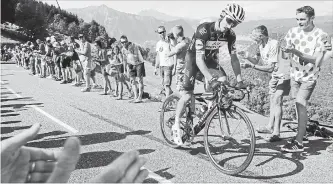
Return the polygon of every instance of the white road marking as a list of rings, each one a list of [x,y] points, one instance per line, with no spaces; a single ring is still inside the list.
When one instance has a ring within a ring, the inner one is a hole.
[[[156,180],[160,183],[166,183],[173,184],[173,182],[171,182],[171,181],[164,178],[159,175],[148,169],[143,167],[143,168],[148,170],[149,174],[147,178],[151,178]]]
[[[48,113],[38,107],[34,105],[29,105],[37,111],[44,115],[56,123],[65,128],[71,132],[75,134],[77,134],[79,131],[75,129],[67,124],[54,117]],[[7,86],[4,86],[6,89],[13,93],[16,97],[20,98],[24,98],[21,95],[17,94],[14,90]],[[1,81],[1,84],[3,84],[6,82]]]

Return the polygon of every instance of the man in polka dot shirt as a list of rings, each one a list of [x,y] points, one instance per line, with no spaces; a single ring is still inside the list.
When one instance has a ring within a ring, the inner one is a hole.
[[[315,26],[313,22],[315,17],[315,13],[313,8],[309,6],[304,6],[296,10],[296,18],[298,26],[290,29],[285,37],[287,44],[282,50],[286,53],[288,53],[291,60],[291,72],[290,70],[292,95],[296,100],[296,107],[298,123],[298,132],[295,138],[292,139],[280,149],[287,152],[300,152],[304,151],[303,142],[303,138],[306,132],[306,126],[308,119],[306,105],[316,85],[316,82],[319,76],[320,67],[322,59],[317,58],[323,58],[324,44],[323,38],[327,37],[327,33]]]

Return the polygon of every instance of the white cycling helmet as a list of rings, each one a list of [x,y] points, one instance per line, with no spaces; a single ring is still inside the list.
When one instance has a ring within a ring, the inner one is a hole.
[[[245,12],[243,8],[240,5],[234,3],[228,4],[227,4],[226,8],[223,10],[221,11],[224,12],[239,23],[242,23],[240,22],[244,21],[245,16]]]

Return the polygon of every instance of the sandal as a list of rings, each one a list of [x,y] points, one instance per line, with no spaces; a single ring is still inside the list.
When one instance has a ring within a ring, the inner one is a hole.
[[[257,130],[258,133],[268,134],[272,134],[272,131],[268,129],[265,127],[261,127],[258,129]]]

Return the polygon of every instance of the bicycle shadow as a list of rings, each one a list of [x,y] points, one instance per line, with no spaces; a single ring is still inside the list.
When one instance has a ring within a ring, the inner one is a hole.
[[[271,143],[261,143],[256,145],[256,147],[260,151],[256,151],[254,155],[254,159],[260,159],[257,157],[271,157],[267,159],[265,159],[254,166],[258,167],[262,167],[268,164],[276,159],[280,159],[287,162],[291,162],[295,165],[295,169],[287,172],[287,173],[265,176],[261,173],[260,175],[247,170],[235,176],[239,177],[251,179],[268,179],[281,178],[291,176],[300,173],[304,168],[304,164],[301,162],[312,156],[321,155],[320,151],[324,151],[331,143],[328,143],[329,139],[324,139],[310,140],[309,144],[304,144],[305,147],[304,152],[298,153],[293,153],[281,152],[281,146],[285,145],[287,142],[286,140],[290,139],[289,137],[283,139],[283,141]],[[283,161],[276,162],[275,160],[274,165],[275,168],[281,168],[286,166]],[[261,151],[261,149],[269,149],[277,152],[269,152]],[[279,171],[278,169],[274,172]],[[275,165],[280,164],[282,165]],[[267,166],[270,167],[272,166]]]

